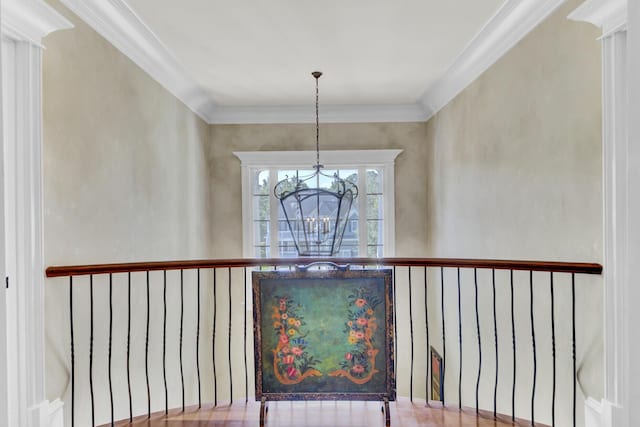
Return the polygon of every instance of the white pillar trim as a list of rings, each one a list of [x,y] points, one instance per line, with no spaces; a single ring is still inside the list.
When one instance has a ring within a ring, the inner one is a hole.
[[[1,20],[2,30],[2,34],[16,40],[28,42],[37,46],[41,46],[41,41],[43,37],[52,32],[59,30],[72,28],[74,26],[70,22],[46,3],[40,0],[2,0],[2,15]]]
[[[70,28],[72,24],[42,0],[2,0],[1,27],[2,37],[12,47],[13,55],[3,68],[6,79],[12,86],[12,98],[3,114],[6,119],[4,126],[11,128],[12,140],[3,141],[4,147],[10,147],[11,158],[6,160],[16,166],[5,177],[5,184],[11,188],[12,196],[8,206],[14,219],[8,229],[14,234],[15,247],[8,248],[14,255],[13,265],[10,270],[10,288],[8,296],[14,308],[9,316],[8,325],[12,332],[2,345],[9,353],[11,381],[6,385],[17,425],[31,427],[50,427],[50,406],[45,392],[44,333],[44,280],[42,138],[42,38],[53,31]]]
[[[640,356],[640,340],[637,327],[640,322],[640,310],[635,306],[640,299],[640,289],[638,285],[638,261],[640,257],[640,201],[640,123],[638,119],[640,115],[640,65],[640,2],[636,0],[628,0],[627,46],[627,96],[626,113],[628,118],[627,125],[627,150],[625,154],[627,169],[624,178],[627,185],[623,208],[627,211],[627,221],[622,231],[627,237],[627,258],[623,260],[625,269],[624,280],[621,287],[622,299],[625,303],[622,321],[626,327],[622,332],[621,340],[626,346],[618,350],[623,350],[624,363],[622,375],[626,379],[625,388],[620,399],[623,405],[626,424],[615,424],[635,427],[640,425],[640,412],[635,408],[640,398],[640,367],[638,363]]]
[[[604,356],[604,398],[601,405],[603,412],[603,426],[623,426],[621,420],[614,421],[621,416],[622,400],[627,380],[624,367],[627,344],[624,337],[626,328],[624,314],[627,309],[623,291],[627,280],[626,273],[628,240],[627,231],[628,211],[626,207],[628,192],[628,183],[626,175],[628,169],[627,154],[627,70],[626,31],[615,31],[602,39],[603,65],[602,73],[603,83],[603,145],[604,249]]]
[[[570,14],[567,18],[577,21],[588,22],[601,28],[603,33],[602,38],[614,32],[624,30],[627,20],[627,5],[626,0],[587,0]]]
[[[588,397],[585,407],[585,427],[629,427],[629,409],[626,398],[628,387],[628,355],[629,349],[627,319],[628,308],[626,290],[630,285],[628,273],[629,262],[633,262],[629,256],[629,219],[630,181],[628,177],[630,166],[628,161],[629,141],[627,133],[628,125],[628,100],[627,0],[587,0],[567,17],[572,20],[588,22],[599,27],[602,31],[602,134],[603,181],[604,285],[603,295],[604,305],[604,397],[600,403]]]

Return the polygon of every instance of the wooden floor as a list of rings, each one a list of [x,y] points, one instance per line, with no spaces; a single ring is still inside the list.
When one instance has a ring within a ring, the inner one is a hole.
[[[265,427],[357,427],[384,426],[385,422],[381,402],[290,402],[269,402]],[[495,420],[492,414],[482,412],[477,416],[474,409],[443,408],[440,406],[427,407],[424,400],[416,400],[412,403],[406,398],[399,398],[397,402],[390,402],[391,427],[446,427],[530,426],[530,422],[519,420],[512,424],[510,417],[500,416]],[[132,423],[120,421],[114,425],[121,426],[131,425],[136,426],[193,427],[215,426],[222,427],[259,427],[259,402],[251,401],[234,403],[233,405],[220,405],[215,408],[208,406],[201,409],[187,408],[184,412],[171,410],[167,417],[163,413],[153,414],[149,420],[146,416],[135,418]],[[544,427],[541,423],[535,426]]]

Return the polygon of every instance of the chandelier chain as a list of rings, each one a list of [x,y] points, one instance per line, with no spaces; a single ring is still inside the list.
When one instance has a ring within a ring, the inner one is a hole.
[[[316,106],[315,104],[316,112],[316,165],[319,169],[320,162],[319,157],[319,94],[318,81],[320,76],[316,74],[314,74],[314,75],[316,82]]]

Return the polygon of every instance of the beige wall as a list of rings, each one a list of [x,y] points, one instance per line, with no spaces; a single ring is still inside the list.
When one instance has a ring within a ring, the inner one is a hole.
[[[425,218],[429,235],[429,254],[435,256],[554,260],[602,262],[602,235],[600,65],[600,50],[596,28],[567,20],[566,15],[581,2],[571,0],[531,33],[427,123],[428,173],[425,177],[429,210]],[[578,315],[578,362],[580,373],[579,400],[583,393],[598,398],[602,395],[602,284],[600,278],[578,276],[577,281]],[[535,274],[534,279],[534,313],[538,353],[537,420],[550,422],[551,358],[549,274]],[[516,274],[516,320],[521,358],[519,362],[517,415],[528,417],[532,384],[532,361],[528,274]],[[463,383],[466,390],[475,390],[478,361],[474,309],[473,278],[467,273],[462,287],[463,339]],[[556,309],[558,334],[558,368],[564,379],[571,372],[570,347],[570,277],[555,275]],[[480,300],[482,328],[487,332],[484,346],[486,375],[481,383],[481,406],[492,408],[493,321],[490,314],[491,276],[483,273],[479,275],[479,288],[485,290]],[[457,295],[455,271],[446,276],[445,300],[454,310],[447,312],[446,321],[453,330],[446,342],[451,355],[446,383],[450,399],[457,400],[458,368],[458,342]],[[510,316],[499,316],[501,375],[501,390],[510,398],[499,401],[499,410],[510,413],[511,359],[511,331]],[[509,274],[498,272],[497,277],[498,307],[509,307]],[[567,405],[571,389],[559,383],[558,399]],[[462,393],[466,405],[474,405],[475,393]],[[561,426],[569,414],[559,406],[558,418]],[[433,324],[439,325],[440,317],[434,317]]]
[[[209,143],[209,126],[122,54],[60,4],[52,0],[52,5],[73,22],[76,28],[55,33],[45,39],[43,92],[44,108],[45,259],[47,265],[53,265],[200,258],[209,257],[209,188],[205,150]],[[62,396],[67,404],[65,411],[69,416],[69,336],[68,292],[65,280],[49,280],[46,287],[47,395],[50,400]],[[78,381],[76,385],[76,425],[89,425],[88,412],[88,364],[86,357],[88,346],[88,278],[76,278],[75,296],[76,308],[75,316]],[[106,422],[108,399],[104,394],[106,381],[107,288],[105,279],[96,279],[95,381],[99,400],[97,421]],[[142,375],[145,294],[142,277],[134,275],[133,307],[137,320],[133,329],[134,367]],[[114,382],[122,387],[126,321],[121,310],[114,321]],[[125,277],[115,275],[114,306],[123,308],[126,303]],[[153,327],[151,369],[159,367],[158,328]],[[134,387],[135,410],[146,410],[146,390]],[[157,281],[152,288],[153,305],[159,311],[162,306]],[[177,302],[176,275],[170,275],[169,299]],[[123,388],[116,388],[116,404],[127,409]],[[192,365],[186,371],[190,386],[188,396],[193,397]],[[176,319],[170,319],[169,332],[176,333]],[[171,349],[168,360],[174,361],[178,355]],[[193,313],[188,312],[185,321],[192,324]],[[161,401],[156,397],[153,409],[160,409]],[[169,380],[175,381],[176,371],[172,368]],[[158,321],[159,312],[152,312],[152,320]],[[171,404],[177,406],[177,397],[174,393]],[[139,386],[144,381],[136,374]],[[193,292],[191,283],[186,291]]]
[[[320,150],[397,148],[405,150],[397,157],[395,178],[396,188],[396,256],[420,256],[425,254],[427,248],[428,232],[424,217],[427,210],[427,195],[424,188],[428,149],[426,142],[426,123],[381,123],[377,124],[320,124]],[[211,130],[211,144],[208,155],[211,176],[213,231],[213,257],[240,257],[242,253],[242,226],[240,160],[233,155],[234,151],[314,150],[315,146],[315,124],[299,125],[212,125]]]
[[[601,221],[601,164],[600,51],[595,27],[566,20],[566,14],[579,2],[574,0],[554,14],[452,101],[428,122],[429,164],[433,170],[426,180],[429,190],[430,214],[427,218],[432,236],[432,251],[441,256],[455,256],[600,261],[602,252]],[[563,235],[569,238],[556,239]]]
[[[208,187],[204,152],[209,140],[209,126],[112,46],[60,4],[52,3],[75,24],[75,29],[58,32],[46,38],[44,54],[44,155],[47,244],[46,259],[49,264],[187,258],[207,255],[207,244],[200,237],[208,233]],[[95,244],[102,238],[108,239],[109,245]],[[57,245],[53,242],[67,242],[71,244]]]

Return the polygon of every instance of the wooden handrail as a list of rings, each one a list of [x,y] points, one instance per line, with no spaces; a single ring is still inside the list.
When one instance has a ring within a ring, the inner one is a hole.
[[[51,266],[46,269],[46,277],[78,276],[84,275],[166,270],[182,270],[202,268],[237,268],[242,267],[304,265],[314,262],[330,262],[340,264],[367,265],[402,266],[462,268],[539,271],[587,274],[602,274],[602,265],[595,263],[590,263],[508,260],[467,259],[449,258],[397,258],[251,258],[169,261],[122,263],[66,266]]]

